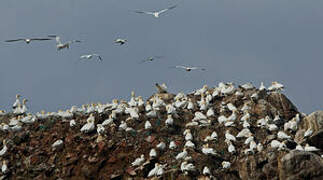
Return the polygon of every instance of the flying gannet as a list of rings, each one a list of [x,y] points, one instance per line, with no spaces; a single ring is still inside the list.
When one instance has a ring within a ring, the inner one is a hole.
[[[18,38],[20,39],[7,40],[4,42],[13,42],[20,41],[24,41],[28,44],[32,41],[40,41],[49,40],[53,40],[49,38]]]
[[[173,5],[175,6],[172,6],[168,8],[162,10],[150,12],[151,11],[134,11],[137,13],[143,14],[152,15],[156,18],[159,18],[160,14],[164,13],[169,10],[173,9],[177,7],[177,5]]]
[[[142,63],[155,61],[155,60],[163,58],[163,56],[153,56],[149,57],[145,59],[144,58],[141,62],[140,60],[141,65]]]
[[[122,45],[125,44],[128,40],[127,39],[123,39],[119,38],[114,41],[116,44]]]
[[[206,69],[202,67],[193,67],[178,65],[180,66],[175,66],[175,68],[184,69],[185,69],[185,71],[189,72],[193,70],[198,70],[199,69],[203,71],[207,70]]]
[[[50,35],[47,37],[55,38],[56,42],[56,46],[57,50],[61,50],[67,48],[68,50],[71,44],[76,42],[80,43],[82,41],[78,40],[73,40],[63,43],[61,41],[59,36],[54,35]]]
[[[89,60],[93,58],[93,57],[97,57],[98,61],[101,62],[103,61],[102,57],[100,55],[96,54],[85,54],[87,55],[82,55],[81,54],[80,59],[88,59]]]

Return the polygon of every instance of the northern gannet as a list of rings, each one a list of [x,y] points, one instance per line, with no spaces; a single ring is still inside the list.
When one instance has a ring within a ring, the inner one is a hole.
[[[231,163],[227,161],[223,161],[222,164],[222,168],[227,169],[231,167]]]
[[[145,160],[144,155],[145,154],[141,154],[141,155],[138,159],[137,157],[133,163],[132,161],[132,166],[139,166],[143,164]]]
[[[272,82],[272,85],[269,87],[268,88],[269,91],[280,91],[284,89],[284,85],[281,84],[276,81]]]
[[[243,137],[247,138],[251,136],[252,136],[252,134],[248,128],[245,128],[243,129],[238,133],[236,137],[239,138]]]
[[[266,90],[266,87],[265,87],[263,82],[261,82],[261,84],[259,88],[259,92],[260,91]]]
[[[237,110],[236,105],[235,107],[232,103],[228,103],[227,106],[230,111],[236,111]]]
[[[63,43],[61,41],[59,36],[54,35],[50,35],[47,37],[55,38],[56,42],[56,46],[57,50],[65,49],[66,47],[68,50],[71,44],[76,42],[80,43],[82,41],[78,40],[74,40]]]
[[[190,129],[186,129],[188,130],[186,134],[185,132],[185,140],[188,141],[193,140],[193,137],[191,133]]]
[[[188,153],[186,150],[186,148],[184,148],[182,152],[178,153],[175,158],[176,160],[185,159],[187,157]]]
[[[7,142],[4,138],[2,145],[3,143],[3,147],[0,151],[0,157],[5,156],[7,153],[8,151]]]
[[[21,114],[23,114],[27,112],[28,110],[27,105],[26,107],[26,103],[28,100],[27,99],[23,99],[22,107],[20,111]]]
[[[193,103],[191,98],[188,99],[187,109],[190,110],[194,110],[194,103]]]
[[[125,44],[128,40],[127,39],[123,39],[119,38],[115,40],[114,43],[121,45]]]
[[[150,122],[147,120],[145,123],[145,127],[146,131],[147,129],[151,129],[152,126]]]
[[[304,151],[304,148],[299,144],[298,144],[295,149],[300,151]]]
[[[102,124],[104,126],[109,125],[109,124],[113,123],[114,119],[112,116],[113,116],[112,113],[109,115],[109,118],[103,121]]]
[[[161,150],[164,150],[166,148],[166,144],[164,142],[160,142],[160,143],[156,145],[157,148]]]
[[[97,124],[97,129],[96,129],[98,134],[101,135],[103,135],[105,133],[105,129],[103,125],[101,124]]]
[[[247,138],[244,143],[246,145],[251,144],[249,143],[255,139],[253,138],[255,137],[251,136]]]
[[[206,114],[207,117],[214,117],[215,115],[213,108],[209,108]]]
[[[216,151],[212,148],[210,148],[208,144],[204,144],[206,145],[203,145],[202,149],[202,153],[206,155],[210,155],[208,154],[213,155],[217,155]]]
[[[55,149],[59,149],[63,147],[63,140],[60,139],[56,141],[52,144],[52,147],[55,151]]]
[[[203,173],[202,171],[203,175],[211,175],[210,169],[206,166],[203,168]]]
[[[227,140],[232,141],[236,141],[235,135],[234,137],[232,134],[230,134],[229,130],[226,130],[225,137]]]
[[[195,166],[191,163],[189,163],[185,161],[181,163],[181,170],[182,172],[195,171],[196,170]]]
[[[231,153],[235,153],[236,151],[235,147],[231,141],[226,139],[225,142],[227,143],[228,147],[228,152]]]
[[[222,115],[217,118],[219,119],[217,119],[220,124],[221,124],[227,121],[229,119],[227,118],[223,115]]]
[[[125,121],[121,121],[120,125],[119,126],[119,130],[126,130],[128,127]]]
[[[7,174],[9,171],[8,165],[6,164],[8,164],[7,161],[8,160],[4,160],[2,161],[2,165],[1,169],[3,174]]]
[[[315,151],[319,151],[321,150],[315,147],[316,146],[311,146],[308,144],[306,144],[304,148],[305,151],[313,152]]]
[[[87,55],[82,55],[81,54],[80,59],[92,59],[93,57],[97,57],[98,61],[102,62],[101,61],[103,60],[101,56],[97,54],[85,54]]]
[[[73,119],[74,120],[70,120],[70,127],[74,127],[76,125],[76,121]]]
[[[131,98],[129,102],[128,103],[130,107],[133,107],[137,106],[137,100],[136,102],[135,92],[133,91],[131,91]]]
[[[193,141],[186,141],[185,145],[183,146],[186,147],[191,148],[195,148],[195,144],[193,143],[191,142]]]
[[[167,116],[167,120],[166,118],[165,124],[168,126],[172,126],[174,122],[174,119],[173,119],[171,114],[170,114],[168,115]]]
[[[274,131],[278,130],[278,126],[275,124],[269,124],[268,123],[267,128],[269,131]]]
[[[0,110],[0,116],[5,115],[6,114],[5,110]]]
[[[84,125],[83,126],[81,129],[81,132],[85,133],[89,133],[93,131],[94,129],[95,131],[95,126],[94,121],[95,123],[95,118],[92,113],[91,115],[90,113],[90,115],[87,120],[87,123]]]
[[[153,56],[149,57],[141,61],[140,62],[140,63],[151,62],[156,60],[159,59],[163,58],[163,56]]]
[[[0,130],[5,131],[5,132],[10,130],[10,128],[7,124],[3,123],[1,123],[0,126]]]
[[[35,122],[36,122],[37,119],[36,116],[32,115],[33,114],[28,114],[28,115],[24,117],[21,119],[20,118],[20,122],[27,124],[31,124]]]
[[[289,139],[292,137],[288,135],[284,132],[282,130],[281,132],[280,130],[277,134],[277,137],[280,139]]]
[[[175,66],[175,68],[185,69],[185,71],[189,72],[193,70],[198,70],[199,69],[203,71],[207,70],[206,69],[201,67],[195,67],[181,66]]]
[[[172,6],[168,8],[162,10],[150,12],[151,11],[134,11],[137,13],[152,15],[156,18],[159,18],[160,14],[164,13],[169,10],[173,9],[177,7],[177,5],[173,5],[175,6]]]
[[[154,168],[149,171],[151,172],[149,172],[147,177],[157,176],[161,176],[165,173],[164,172],[163,168],[166,167],[166,163],[165,165],[158,164],[160,163],[155,163],[155,167]]]
[[[205,137],[204,142],[215,140],[219,137],[218,136],[216,132],[215,131],[213,132],[212,133],[210,136],[206,136],[206,139]]]
[[[24,41],[28,44],[32,41],[38,41],[53,40],[49,38],[21,38],[19,39],[7,40],[4,42],[13,42],[20,41]]]
[[[157,157],[157,153],[155,149],[153,147],[150,151],[149,155],[151,159],[153,159]]]
[[[253,83],[247,82],[249,83],[246,83],[240,86],[242,88],[245,90],[249,90],[254,88],[255,87],[251,84]]]
[[[177,148],[177,146],[175,142],[176,141],[171,141],[169,145],[169,149],[173,149]]]
[[[20,97],[21,97],[18,93],[16,96],[16,99],[13,105],[12,106],[13,109],[15,109],[22,104],[20,102]]]

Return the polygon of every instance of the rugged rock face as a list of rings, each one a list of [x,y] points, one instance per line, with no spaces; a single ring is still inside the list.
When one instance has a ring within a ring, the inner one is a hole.
[[[0,165],[7,165],[10,171],[0,172],[2,178],[17,179],[145,179],[157,163],[164,165],[162,175],[152,176],[152,179],[258,179],[323,179],[323,170],[322,151],[308,152],[294,149],[299,145],[304,148],[307,143],[322,150],[322,133],[323,111],[319,111],[304,117],[288,99],[285,95],[277,92],[268,92],[254,88],[248,88],[238,87],[233,92],[225,94],[217,93],[218,88],[199,89],[203,93],[177,94],[162,93],[153,95],[145,104],[132,107],[126,102],[122,101],[116,104],[98,105],[93,105],[81,109],[66,111],[66,114],[53,113],[34,116],[38,119],[33,123],[21,123],[18,116],[9,112],[0,116],[0,142]],[[234,140],[228,142],[225,132],[229,131],[234,137],[244,129],[249,129],[254,139],[253,143],[258,147],[251,148],[249,144],[245,142],[248,137],[238,137]],[[187,141],[183,134],[188,128],[193,136],[191,141],[196,147],[185,147],[189,158],[176,160],[175,157],[182,152]],[[90,113],[94,116],[94,123],[96,130],[83,133],[79,130],[91,119]],[[193,163],[195,170],[185,171],[182,167],[183,162]],[[145,159],[143,164],[136,166],[131,165],[142,153]],[[99,128],[108,118],[113,119],[112,123],[103,126],[105,130],[99,133]],[[205,154],[202,149],[207,146],[215,150],[216,154]],[[297,129],[283,127],[285,123],[297,122]],[[304,138],[304,134],[309,127],[313,127],[313,134],[308,137]],[[166,125],[166,120],[170,114],[173,119],[173,125]],[[158,155],[154,158],[150,158],[149,154],[153,147]],[[204,140],[214,132],[218,133],[217,137],[211,140]],[[235,152],[228,152],[230,142],[235,148]],[[282,139],[277,132],[284,132],[288,137]],[[162,142],[167,146],[163,149],[155,147]],[[205,167],[209,167],[210,173],[202,174]],[[203,100],[207,101],[207,109],[202,108]],[[152,128],[145,128],[147,120],[151,123]],[[167,105],[175,106],[175,111],[171,112]],[[123,123],[127,124],[128,130],[121,129]],[[14,124],[21,125],[21,130],[16,130]],[[224,162],[230,162],[230,167],[223,167]],[[205,116],[209,114],[206,118],[197,118],[199,113]],[[194,108],[188,108],[189,101],[194,104]],[[272,147],[275,141],[281,144],[277,147]],[[176,144],[175,148],[169,148],[171,142]],[[152,106],[152,110],[147,110],[148,103]],[[209,112],[210,108],[214,111],[213,115]],[[221,117],[227,119],[221,123]],[[297,113],[300,118],[295,120]],[[152,111],[157,113],[151,116]],[[75,124],[71,125],[73,119]]]
[[[280,159],[279,164],[279,178],[282,179],[290,180],[297,179],[318,179],[316,180],[322,179],[323,175],[323,170],[322,172],[323,165],[322,158],[318,156],[315,154],[309,152],[291,151],[291,152],[285,155]]]

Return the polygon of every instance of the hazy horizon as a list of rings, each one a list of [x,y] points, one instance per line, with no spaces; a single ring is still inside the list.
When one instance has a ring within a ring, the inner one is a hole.
[[[129,99],[132,89],[139,96],[149,97],[155,91],[154,84],[165,82],[173,94],[182,91],[189,92],[199,88],[206,84],[212,87],[220,82],[234,82],[236,85],[251,82],[258,88],[262,80],[268,88],[272,81],[278,81],[284,84],[286,88],[284,94],[297,106],[298,110],[307,113],[323,109],[322,83],[323,51],[323,22],[323,1],[280,0],[266,1],[247,0],[243,1],[230,0],[178,1],[168,0],[164,1],[150,0],[135,1],[131,0],[90,1],[86,0],[55,1],[45,0],[31,0],[24,2],[17,0],[3,0],[0,4],[0,52],[2,56],[0,63],[0,108],[8,111],[15,100],[15,94],[19,93],[29,100],[28,105],[30,111],[37,112],[41,110],[54,111],[93,102],[109,102],[114,98]],[[72,44],[70,49],[57,51],[55,41],[32,42],[28,45],[23,42],[4,43],[4,40],[29,37],[45,37],[51,34],[59,35],[65,41],[80,39],[82,43]],[[177,4],[178,7],[164,14],[158,19],[142,14],[136,14],[134,10],[159,10]],[[186,72],[168,67],[176,65],[188,65],[205,67],[207,71]],[[79,62],[79,56],[87,53],[97,53],[103,56],[103,62],[91,61]],[[141,64],[138,62],[150,56],[165,56],[154,62]],[[128,38],[128,43],[122,46],[112,43],[117,38]]]

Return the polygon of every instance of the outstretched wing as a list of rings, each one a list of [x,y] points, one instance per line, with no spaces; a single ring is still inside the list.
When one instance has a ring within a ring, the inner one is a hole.
[[[12,40],[7,40],[4,42],[10,42],[23,41],[25,39],[16,39]]]
[[[152,15],[153,13],[154,12],[142,11],[135,11],[136,13],[145,14]]]
[[[189,67],[181,66],[175,66],[175,68],[179,68],[186,69]]]
[[[199,69],[203,71],[207,70],[206,69],[202,67],[192,67],[189,69],[194,70],[195,70]]]
[[[29,40],[36,40],[40,41],[47,40],[53,40],[49,38],[32,38]]]
[[[160,14],[172,9],[176,8],[177,6],[178,5],[173,5],[175,6],[172,6],[168,8],[161,10],[158,12]]]

